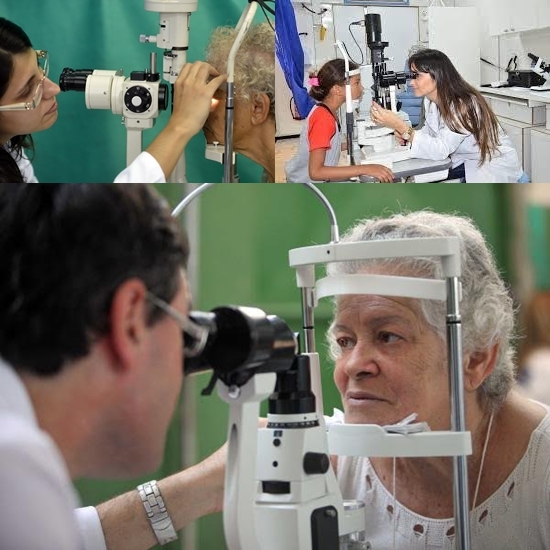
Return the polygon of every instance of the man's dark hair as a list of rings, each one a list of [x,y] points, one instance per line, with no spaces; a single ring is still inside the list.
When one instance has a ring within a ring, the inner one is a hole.
[[[181,271],[187,263],[188,244],[166,203],[153,189],[145,185],[58,184],[54,185],[20,184],[2,184],[0,188],[0,355],[15,368],[41,374],[56,374],[67,361],[81,358],[89,352],[90,345],[109,330],[108,312],[115,292],[121,283],[134,277],[142,280],[149,291],[168,302],[172,301],[181,284]],[[148,322],[152,325],[163,313],[151,307]]]

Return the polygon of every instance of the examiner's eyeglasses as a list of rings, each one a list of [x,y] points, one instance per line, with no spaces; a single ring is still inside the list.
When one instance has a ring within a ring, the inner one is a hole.
[[[37,108],[42,98],[44,81],[47,78],[49,70],[49,58],[48,51],[44,50],[34,50],[36,51],[38,67],[42,72],[42,77],[38,83],[32,98],[30,102],[25,102],[8,105],[4,105],[0,106],[0,111],[10,111],[31,110]]]
[[[209,332],[206,328],[196,323],[188,317],[183,315],[169,304],[165,301],[148,291],[146,295],[147,300],[155,306],[174,319],[178,324],[182,330],[184,338],[184,357],[195,357],[202,351],[208,338]]]

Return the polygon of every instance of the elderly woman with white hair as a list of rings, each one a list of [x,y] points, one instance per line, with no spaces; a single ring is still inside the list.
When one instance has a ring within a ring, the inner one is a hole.
[[[468,218],[423,211],[361,221],[341,240],[348,242],[402,238],[457,236],[461,241],[464,393],[467,429],[471,432],[473,453],[468,459],[468,469],[472,549],[550,549],[550,416],[548,407],[520,396],[514,389],[514,352],[511,342],[514,330],[513,303],[482,234]],[[346,423],[394,424],[414,412],[434,430],[450,430],[450,412],[444,305],[438,302],[370,295],[348,295],[337,298],[335,317],[327,335],[335,360],[334,379],[342,398]],[[344,498],[358,498],[366,502],[367,536],[374,549],[453,549],[454,530],[452,489],[453,471],[451,458],[361,458],[340,456],[337,460],[337,475]],[[329,265],[329,273],[372,273],[441,278],[440,260],[431,258],[399,259],[334,263]]]
[[[233,141],[234,151],[243,154],[264,168],[264,182],[275,182],[275,66],[274,47],[275,33],[269,22],[251,25],[236,55],[234,76],[235,86]],[[206,58],[209,64],[223,72],[227,72],[227,61],[230,50],[237,35],[235,27],[219,27],[213,31],[207,49]],[[218,90],[214,96],[217,101],[203,128],[208,143],[218,142],[224,144],[225,114],[226,91]]]

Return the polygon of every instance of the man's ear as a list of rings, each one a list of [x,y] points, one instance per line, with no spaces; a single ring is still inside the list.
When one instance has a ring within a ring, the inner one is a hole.
[[[250,110],[251,120],[252,125],[259,125],[263,123],[269,117],[270,109],[271,102],[269,96],[265,93],[258,93],[252,98]]]
[[[467,355],[466,358],[464,373],[464,386],[467,391],[473,392],[477,390],[488,376],[493,372],[496,362],[499,348],[499,344],[495,344],[487,350],[477,351]]]
[[[117,365],[124,370],[132,367],[137,356],[142,353],[142,346],[146,330],[147,307],[146,294],[146,288],[142,280],[136,279],[129,279],[120,285],[116,290],[113,297],[109,313],[110,331],[110,343],[112,351],[115,356]]]

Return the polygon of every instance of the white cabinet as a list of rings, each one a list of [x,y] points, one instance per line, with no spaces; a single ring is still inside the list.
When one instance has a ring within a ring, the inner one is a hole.
[[[530,173],[531,167],[531,129],[534,127],[525,123],[501,117],[497,117],[500,123],[506,133],[510,138],[514,147],[517,151],[519,160],[525,171]]]
[[[538,101],[537,98],[531,97],[528,90],[521,92],[508,92],[497,89],[482,88],[481,93],[497,116],[516,121],[522,122],[528,125],[544,125],[546,120],[546,105],[542,101]]]
[[[537,16],[538,28],[543,28],[550,27],[550,0],[537,0]]]
[[[499,35],[520,32],[538,27],[537,15],[538,5],[540,1],[544,1],[548,2],[548,0],[523,0],[519,6],[517,0],[490,0],[490,7],[491,19],[489,23],[490,35]]]
[[[543,128],[531,128],[531,181],[535,183],[550,183],[550,131]]]

